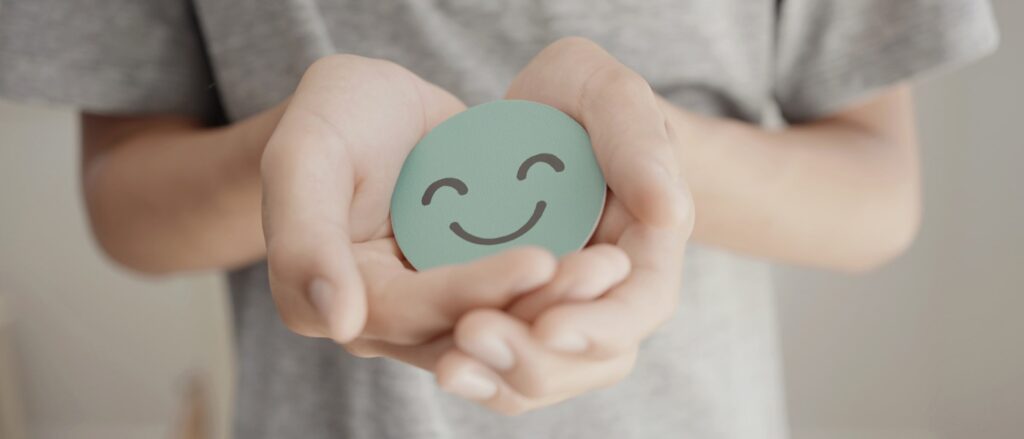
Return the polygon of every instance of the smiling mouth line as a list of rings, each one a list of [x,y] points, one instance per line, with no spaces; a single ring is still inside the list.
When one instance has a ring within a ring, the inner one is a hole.
[[[458,222],[451,222],[450,228],[457,236],[471,243],[483,245],[493,245],[500,244],[511,241],[518,238],[526,233],[536,225],[543,213],[546,207],[546,201],[538,201],[532,215],[526,223],[517,230],[509,234],[493,238],[482,238],[465,231]]]

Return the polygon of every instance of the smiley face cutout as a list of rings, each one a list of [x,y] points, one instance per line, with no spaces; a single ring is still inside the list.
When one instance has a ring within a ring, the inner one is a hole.
[[[528,101],[502,100],[473,107],[448,119],[425,135],[405,160],[391,199],[391,217],[394,234],[400,249],[412,266],[420,270],[442,265],[466,262],[522,245],[542,246],[559,256],[582,248],[592,234],[604,207],[606,186],[586,132],[575,120],[553,107]]]

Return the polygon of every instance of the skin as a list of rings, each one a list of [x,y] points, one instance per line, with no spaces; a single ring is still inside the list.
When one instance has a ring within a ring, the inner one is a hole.
[[[198,121],[172,116],[120,117],[83,115],[83,170],[85,195],[95,235],[109,255],[126,266],[149,273],[232,267],[268,257],[272,290],[283,321],[297,334],[332,338],[357,356],[388,356],[433,371],[442,387],[505,414],[537,409],[616,382],[630,373],[640,342],[672,315],[678,296],[685,244],[692,233],[697,241],[779,261],[847,271],[862,271],[882,264],[906,249],[916,231],[920,208],[916,141],[908,86],[896,86],[825,119],[777,131],[691,113],[657,97],[644,80],[591,41],[567,37],[544,49],[511,83],[507,98],[538,100],[572,115],[587,129],[612,192],[592,244],[557,261],[543,250],[524,247],[469,264],[413,273],[404,265],[387,224],[389,193],[406,153],[428,129],[464,107],[456,98],[392,63],[345,55],[327,57],[311,66],[289,102],[223,128],[203,128]]]

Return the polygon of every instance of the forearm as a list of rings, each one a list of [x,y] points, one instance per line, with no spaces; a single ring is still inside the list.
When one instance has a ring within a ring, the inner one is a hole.
[[[263,147],[281,113],[277,108],[229,126],[216,128],[204,128],[195,121],[180,119],[154,126],[132,127],[100,137],[87,131],[96,128],[97,122],[83,118],[83,190],[93,229],[99,243],[112,258],[133,269],[153,273],[234,267],[259,259],[265,252],[261,230],[259,164]]]
[[[694,236],[697,240],[753,255],[797,264],[856,271],[874,267],[902,252],[915,235],[919,213],[919,183],[915,141],[912,129],[879,133],[865,128],[855,120],[830,120],[774,131],[735,121],[716,120],[686,113],[665,103],[669,124],[680,140],[680,159],[694,194],[697,216]],[[912,118],[911,112],[898,109],[903,104],[888,103],[867,109],[869,116],[912,127]],[[901,91],[898,100],[908,100],[906,91]]]

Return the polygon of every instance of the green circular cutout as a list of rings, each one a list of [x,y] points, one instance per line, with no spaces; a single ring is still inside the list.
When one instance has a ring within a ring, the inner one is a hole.
[[[391,200],[391,217],[394,234],[400,249],[412,266],[420,270],[443,265],[466,262],[522,245],[539,245],[560,256],[583,247],[591,236],[603,210],[606,192],[606,185],[586,131],[572,118],[553,107],[529,101],[501,100],[473,107],[446,120],[423,137],[405,160]]]

